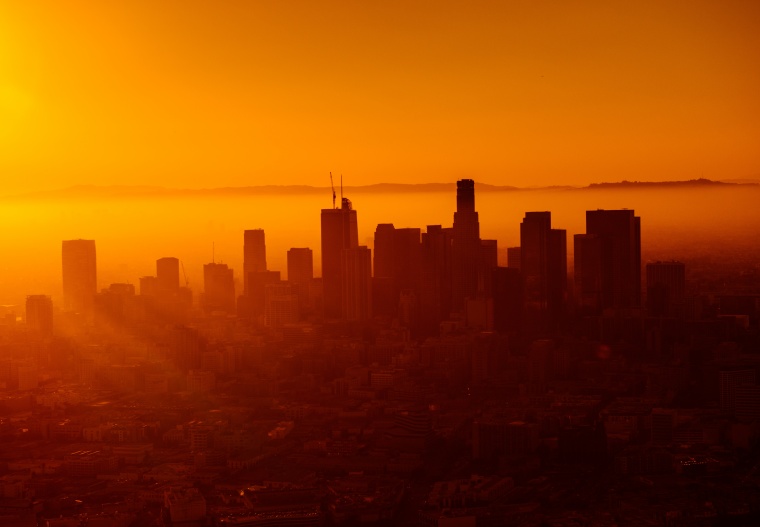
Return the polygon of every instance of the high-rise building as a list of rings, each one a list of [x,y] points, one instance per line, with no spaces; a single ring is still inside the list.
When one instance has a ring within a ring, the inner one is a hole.
[[[267,270],[266,256],[265,233],[263,229],[244,230],[244,249],[243,268],[244,294],[248,294],[249,273],[258,272],[262,272]]]
[[[321,214],[321,248],[323,299],[324,315],[327,318],[335,319],[344,317],[343,308],[343,250],[348,249],[354,249],[358,247],[358,237],[357,214],[348,198],[342,198],[340,208],[322,209]]]
[[[681,262],[672,261],[668,262],[658,262],[647,263],[646,268],[647,299],[646,305],[649,316],[658,317],[674,317],[683,312],[685,297],[685,265]]]
[[[478,278],[481,267],[481,246],[478,214],[475,209],[474,181],[470,179],[464,179],[457,182],[457,209],[454,215],[452,250],[452,310],[460,312],[464,310],[466,298],[475,298],[478,292]]]
[[[180,264],[178,259],[173,257],[165,257],[156,260],[157,280],[157,284],[158,291],[162,294],[175,294],[179,290],[180,284]]]
[[[493,282],[492,281],[494,269],[498,266],[498,253],[497,240],[481,240],[481,262],[478,281],[478,289],[480,296],[487,297],[492,297]]]
[[[396,230],[393,224],[378,224],[374,234],[373,273],[373,310],[376,315],[387,316],[394,316],[398,308],[399,292],[396,276],[397,269],[395,252],[396,240]]]
[[[288,281],[294,284],[308,284],[313,278],[313,251],[309,248],[290,248],[287,253]]]
[[[507,334],[514,334],[519,332],[522,327],[523,321],[524,299],[523,284],[520,270],[510,267],[497,267],[492,271],[493,291],[493,324],[496,331]]]
[[[235,312],[235,296],[233,270],[229,268],[226,264],[216,263],[204,264],[204,288],[203,307],[206,312],[210,312],[219,311],[231,314]]]
[[[343,282],[342,293],[342,317],[349,321],[364,321],[370,319],[372,315],[372,288],[371,273],[372,263],[371,250],[366,245],[342,250],[342,278]]]
[[[289,283],[285,282],[267,283],[264,290],[265,307],[264,316],[264,326],[275,328],[280,328],[288,324],[293,324],[298,322],[298,297]]]
[[[93,308],[95,295],[97,291],[97,280],[95,240],[63,240],[62,245],[62,261],[64,310],[86,313],[91,313]]]
[[[520,269],[524,282],[524,290],[527,314],[529,321],[538,323],[538,327],[544,329],[555,328],[564,309],[567,276],[566,253],[566,231],[551,228],[551,212],[527,212],[520,226],[520,248],[521,260]]]
[[[53,331],[53,309],[51,297],[44,295],[30,295],[26,297],[26,324],[31,330],[44,335],[51,335]]]
[[[518,247],[507,247],[507,267],[520,270],[521,264],[521,249],[518,245]]]
[[[576,306],[580,312],[593,314],[601,312],[602,300],[602,261],[601,240],[599,236],[592,234],[575,234],[574,239],[574,286]]]
[[[598,289],[598,302],[597,311],[637,308],[641,305],[641,251],[640,218],[635,215],[633,210],[624,209],[620,210],[595,210],[586,212],[586,237],[576,236],[575,261],[577,293],[579,299],[584,303],[594,297],[597,292],[584,289],[585,284]],[[582,274],[579,283],[578,268]]]
[[[313,267],[313,254],[311,248],[292,248],[288,250],[287,257],[288,281],[291,285],[294,293],[298,297],[299,313],[303,315],[312,311],[313,307],[312,297],[310,294],[310,288],[314,278]]]
[[[259,271],[249,273],[248,293],[242,297],[244,304],[240,314],[245,318],[251,318],[260,323],[265,313],[266,302],[265,291],[268,284],[276,284],[281,282],[281,275],[279,271]]]
[[[422,257],[422,275],[419,302],[420,308],[420,323],[422,331],[429,335],[438,335],[438,327],[441,321],[449,317],[451,309],[451,295],[452,279],[451,272],[452,228],[443,228],[439,225],[428,225],[426,231],[421,235]]]

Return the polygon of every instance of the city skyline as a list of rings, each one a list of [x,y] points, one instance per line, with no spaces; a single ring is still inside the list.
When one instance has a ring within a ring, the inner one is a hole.
[[[760,2],[751,0],[640,0],[635,2],[531,0],[291,0],[74,0],[0,3],[0,522],[3,527],[204,527],[285,526],[323,527],[760,526]]]

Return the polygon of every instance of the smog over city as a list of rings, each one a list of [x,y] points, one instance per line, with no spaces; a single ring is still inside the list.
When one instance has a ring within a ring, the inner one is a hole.
[[[0,4],[0,361],[0,525],[13,527],[336,526],[750,526],[760,524],[760,6],[750,1],[585,2],[518,1],[249,1],[43,1]]]

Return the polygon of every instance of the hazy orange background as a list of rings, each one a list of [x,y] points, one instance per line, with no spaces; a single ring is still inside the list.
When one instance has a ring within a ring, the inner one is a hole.
[[[495,1],[491,2],[399,1],[110,1],[2,2],[0,10],[0,195],[83,184],[151,184],[178,187],[203,187],[265,184],[328,184],[327,171],[345,174],[350,183],[451,181],[465,175],[487,183],[524,186],[632,179],[637,180],[760,178],[760,1]]]

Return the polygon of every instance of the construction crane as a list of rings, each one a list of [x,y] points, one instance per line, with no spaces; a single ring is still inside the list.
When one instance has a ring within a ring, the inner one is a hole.
[[[330,171],[330,176],[332,192],[332,199],[333,209],[335,209],[336,194],[333,181],[332,173]]]
[[[186,275],[184,265],[182,261],[180,261],[180,262],[182,269],[183,274],[185,281],[185,286],[186,288],[189,287],[189,281]]]

